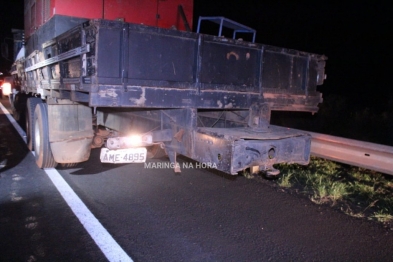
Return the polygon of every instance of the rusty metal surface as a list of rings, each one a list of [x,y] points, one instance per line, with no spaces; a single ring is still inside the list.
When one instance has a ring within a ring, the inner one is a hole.
[[[239,139],[259,139],[264,138],[262,139],[276,140],[300,136],[304,136],[308,134],[308,132],[286,128],[278,126],[270,125],[268,130],[263,132],[259,132],[251,129],[252,128],[214,128],[206,127],[198,128],[198,132],[201,133],[225,138],[229,140],[230,139],[238,140]]]
[[[289,163],[308,164],[310,151],[310,138],[307,133],[276,126],[270,126],[269,131],[265,132],[256,132],[249,128],[198,128],[194,135],[194,155],[190,157],[198,161],[205,162],[214,163],[219,170],[230,174],[234,174],[249,167],[258,166],[260,170],[265,170],[270,168],[275,164],[284,162]]]
[[[368,169],[391,175],[393,175],[393,147],[383,145],[360,141],[339,137],[310,132],[308,132],[312,137],[311,150],[311,154],[315,156],[343,163]]]

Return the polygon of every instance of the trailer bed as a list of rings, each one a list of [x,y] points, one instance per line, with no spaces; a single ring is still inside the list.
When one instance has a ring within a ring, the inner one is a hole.
[[[25,72],[19,72],[22,78],[26,72],[24,88],[26,92],[37,92],[88,104],[95,107],[164,108],[178,108],[247,109],[253,103],[263,100],[269,103],[272,110],[290,110],[316,112],[322,96],[316,89],[317,85],[322,84],[324,79],[325,56],[282,48],[213,36],[114,21],[98,19],[88,21],[42,44],[42,49],[34,51],[25,61]]]

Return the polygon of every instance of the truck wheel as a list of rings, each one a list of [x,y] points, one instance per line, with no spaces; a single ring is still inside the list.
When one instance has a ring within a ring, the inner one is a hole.
[[[159,145],[154,145],[150,147],[149,146],[147,153],[147,158],[151,159],[152,158],[156,158],[154,159],[161,158],[167,156],[165,149],[164,149]]]
[[[26,109],[26,105],[27,95],[19,92],[19,93],[16,94],[13,99],[12,112],[14,119],[18,122],[19,122],[22,127],[23,128],[25,113]]]
[[[43,103],[41,99],[42,98],[32,97],[31,97],[27,99],[27,101],[25,119],[26,130],[27,138],[27,145],[29,149],[29,150],[33,151],[34,149],[34,112],[37,104]]]
[[[20,119],[20,112],[16,109],[17,105],[19,102],[19,98],[18,94],[10,94],[9,99],[9,100],[11,107],[12,114],[14,119],[18,122]]]
[[[63,168],[70,168],[74,167],[79,163],[60,163],[59,165]]]
[[[49,136],[48,115],[47,104],[43,103],[39,103],[36,107],[34,114],[34,143],[35,155],[36,163],[39,168],[54,168],[57,164],[53,157],[49,141]]]

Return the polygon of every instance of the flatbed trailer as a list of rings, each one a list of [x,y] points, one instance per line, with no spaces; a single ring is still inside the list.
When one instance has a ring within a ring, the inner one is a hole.
[[[147,157],[152,157],[160,150],[167,154],[176,172],[180,171],[175,158],[180,154],[230,174],[254,167],[271,175],[279,174],[272,165],[279,163],[290,163],[309,164],[311,138],[307,133],[270,125],[270,110],[278,110],[316,112],[322,99],[316,88],[325,81],[325,56],[222,37],[103,19],[85,19],[62,34],[56,35],[49,29],[65,27],[70,20],[60,15],[56,15],[31,36],[39,40],[26,44],[28,56],[14,63],[13,74],[20,84],[19,93],[14,97],[16,111],[22,114],[26,109],[26,122],[29,148],[36,151],[36,164],[42,168],[53,167],[58,164],[73,165],[89,158],[91,148],[101,147],[101,162],[113,163],[145,162]]]

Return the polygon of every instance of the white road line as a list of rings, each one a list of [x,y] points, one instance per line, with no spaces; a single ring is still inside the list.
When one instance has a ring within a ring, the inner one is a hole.
[[[44,169],[44,170],[63,198],[87,231],[104,254],[109,261],[118,262],[118,261],[125,262],[131,262],[133,261],[114,239],[110,234],[95,217],[58,172],[55,168]],[[25,141],[26,143],[26,134],[4,106],[0,102],[0,107],[15,128]]]
[[[102,225],[94,216],[71,188],[66,182],[56,169],[51,168],[49,169],[45,169],[45,171],[62,196],[88,232],[105,255],[109,261],[133,261],[118,244],[112,237],[109,233]]]

